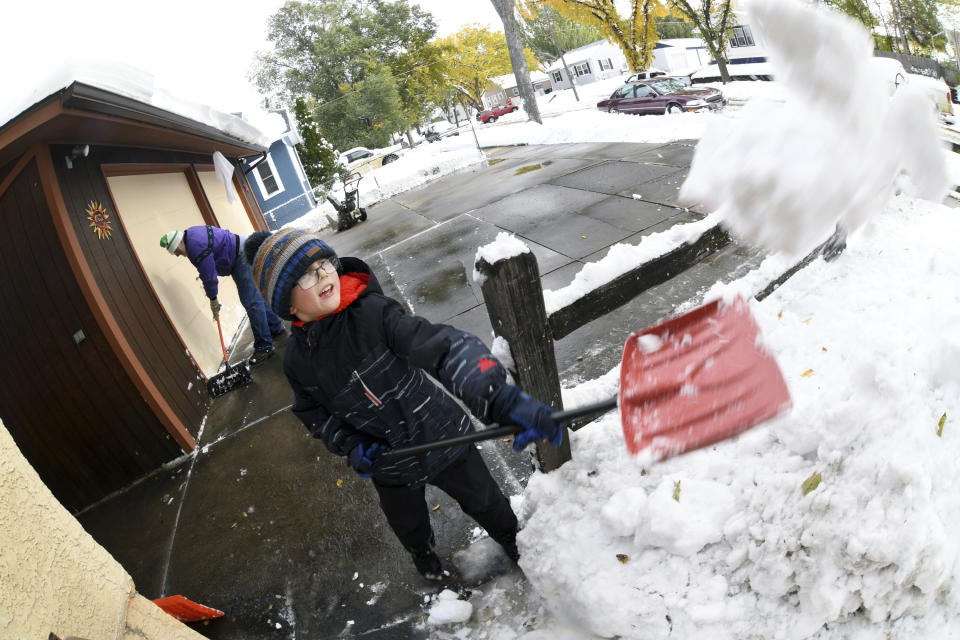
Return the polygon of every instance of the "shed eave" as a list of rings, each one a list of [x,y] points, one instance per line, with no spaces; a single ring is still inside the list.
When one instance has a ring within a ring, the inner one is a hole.
[[[140,101],[130,98],[87,84],[75,82],[64,90],[63,107],[105,114],[154,125],[209,139],[225,144],[247,148],[253,154],[267,150],[262,145],[232,136],[214,127]]]

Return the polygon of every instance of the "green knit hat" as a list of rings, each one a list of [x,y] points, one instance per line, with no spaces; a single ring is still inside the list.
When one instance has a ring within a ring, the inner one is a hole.
[[[176,250],[179,246],[184,236],[184,231],[180,230],[174,230],[163,234],[160,240],[160,247],[167,249],[168,253],[175,254]]]

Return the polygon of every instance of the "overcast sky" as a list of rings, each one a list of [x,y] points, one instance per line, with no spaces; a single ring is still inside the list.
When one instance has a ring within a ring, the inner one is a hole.
[[[283,0],[163,0],[151,4],[130,0],[24,0],[5,3],[0,38],[0,54],[5,62],[0,67],[0,88],[27,95],[56,68],[72,60],[101,59],[123,62],[154,74],[156,84],[180,98],[230,112],[257,108],[260,98],[246,80],[255,52],[266,48],[265,27],[267,18],[283,4]],[[500,30],[503,26],[489,0],[414,0],[437,18],[440,36],[454,33],[464,24],[476,22]]]

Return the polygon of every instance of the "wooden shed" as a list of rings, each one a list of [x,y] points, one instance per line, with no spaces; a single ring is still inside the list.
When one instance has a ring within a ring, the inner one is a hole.
[[[94,85],[75,82],[41,100],[0,127],[0,416],[25,456],[61,503],[75,512],[195,447],[195,438],[208,403],[205,381],[222,359],[218,337],[195,269],[186,259],[173,257],[158,245],[162,232],[202,224],[222,226],[242,235],[267,228],[243,172],[236,169],[229,187],[215,177],[213,154],[218,150],[237,168],[240,158],[263,154],[266,149],[253,130],[226,113],[202,121]],[[221,280],[220,297],[228,311],[226,331],[230,336],[245,316],[230,278]]]

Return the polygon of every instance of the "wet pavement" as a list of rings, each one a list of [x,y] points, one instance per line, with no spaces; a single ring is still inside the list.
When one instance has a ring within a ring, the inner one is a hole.
[[[213,401],[199,436],[197,454],[183,457],[114,496],[82,512],[77,519],[131,574],[140,593],[149,598],[178,594],[227,612],[221,620],[190,625],[207,637],[220,639],[429,638],[423,597],[435,590],[419,576],[382,517],[374,489],[311,437],[289,410],[292,398],[278,355],[252,371],[254,383]],[[355,255],[370,263],[387,292],[417,314],[473,332],[490,345],[492,336],[481,294],[472,277],[475,250],[506,229],[523,238],[537,258],[546,290],[566,286],[584,263],[601,258],[613,243],[637,243],[642,236],[701,217],[696,208],[680,209],[676,197],[693,153],[693,141],[667,144],[583,144],[509,147],[487,150],[489,166],[452,175],[369,208],[369,221],[343,233],[322,232],[340,255]],[[758,263],[757,254],[732,244],[697,266],[555,343],[563,386],[597,377],[618,364],[625,336],[672,313],[674,307],[721,279],[727,280]],[[427,493],[440,556],[449,564],[454,553],[469,544],[474,525],[446,495],[428,486]],[[507,495],[518,495],[532,470],[530,454],[515,454],[508,443],[496,441],[481,445],[482,454]],[[240,336],[233,360],[251,355],[249,330]]]

